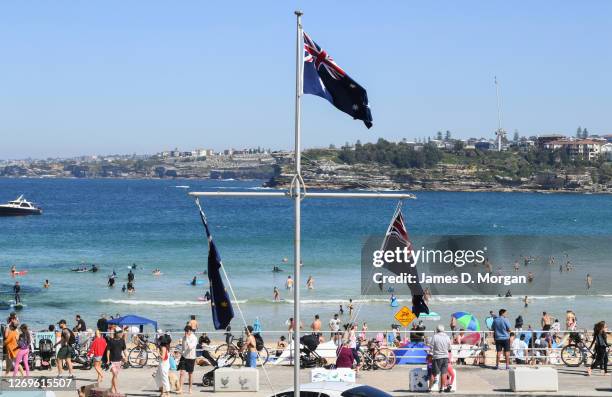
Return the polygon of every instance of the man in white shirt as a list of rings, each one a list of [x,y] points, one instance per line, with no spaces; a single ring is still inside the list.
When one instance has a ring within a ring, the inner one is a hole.
[[[511,347],[514,358],[515,364],[525,364],[526,362],[527,349],[528,347],[525,341],[525,333],[521,333],[520,338],[514,338],[514,340]]]
[[[192,377],[194,370],[196,354],[197,339],[193,332],[192,328],[188,325],[184,328],[185,334],[182,343],[181,358],[178,365],[178,369],[180,370],[180,379],[179,381],[181,389],[180,393],[182,393],[182,389],[184,382],[184,373],[187,372],[188,376],[189,394],[192,394]]]
[[[331,337],[336,343],[339,332],[340,326],[340,321],[338,318],[338,314],[334,314],[333,318],[329,320],[329,325],[331,333]]]

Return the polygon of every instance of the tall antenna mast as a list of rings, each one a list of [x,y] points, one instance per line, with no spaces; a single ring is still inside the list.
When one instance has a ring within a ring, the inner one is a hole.
[[[502,128],[501,113],[501,103],[499,91],[499,84],[497,80],[496,75],[494,78],[494,82],[496,90],[497,105],[498,121],[498,128],[495,133],[497,138],[497,150],[501,152],[502,146],[502,138],[506,136],[506,131]]]

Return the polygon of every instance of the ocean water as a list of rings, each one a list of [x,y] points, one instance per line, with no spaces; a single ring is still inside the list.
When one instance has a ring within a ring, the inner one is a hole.
[[[209,305],[198,301],[207,287],[187,285],[194,275],[206,280],[200,273],[206,268],[207,247],[196,206],[186,192],[203,190],[258,191],[263,181],[159,180],[0,179],[0,201],[5,202],[21,194],[43,207],[43,216],[0,218],[0,300],[11,300],[9,269],[12,264],[29,273],[19,279],[28,290],[21,295],[27,307],[19,313],[22,320],[40,329],[65,317],[71,323],[78,312],[92,325],[101,313],[137,314],[156,319],[163,329],[180,329],[191,313],[197,315],[205,329],[211,329]],[[244,315],[249,323],[258,317],[266,330],[286,330],[285,322],[292,314],[292,293],[284,289],[285,279],[292,273],[293,237],[293,201],[280,198],[208,198],[202,202],[223,260]],[[422,235],[471,234],[558,235],[592,236],[612,235],[612,195],[503,193],[419,192],[418,199],[405,201],[404,212],[409,232]],[[314,290],[302,289],[303,320],[306,327],[316,313],[325,321],[352,297],[359,312],[358,321],[367,321],[371,330],[388,328],[397,309],[390,307],[387,296],[360,296],[360,246],[368,235],[384,233],[396,206],[393,200],[305,199],[303,203],[303,283],[310,274],[316,279]],[[520,297],[504,298],[493,296],[454,296],[434,297],[429,306],[447,323],[451,312],[466,310],[483,319],[489,311],[506,307],[512,319],[522,313],[526,324],[537,325],[543,309],[562,319],[567,309],[576,311],[581,326],[590,328],[595,320],[612,320],[612,293],[595,296],[568,295],[560,291],[552,296],[532,297],[529,308],[524,308]],[[136,292],[131,295],[120,292],[131,263],[136,263]],[[96,273],[76,273],[69,270],[82,264],[96,263],[101,270]],[[119,275],[115,289],[106,287],[107,277],[114,269]],[[272,302],[272,288],[279,286],[283,302]],[[153,268],[160,268],[164,275],[155,278],[151,273]],[[50,279],[51,289],[40,289],[45,279]],[[276,265],[285,270],[281,274],[270,271]],[[601,263],[602,267],[612,269],[612,263]]]

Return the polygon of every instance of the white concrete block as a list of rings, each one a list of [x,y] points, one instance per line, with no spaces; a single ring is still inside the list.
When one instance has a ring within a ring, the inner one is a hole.
[[[255,368],[219,368],[214,373],[214,392],[251,392],[259,390],[259,371]]]
[[[420,392],[428,390],[427,368],[414,368],[410,370],[410,383],[409,387],[410,391]],[[434,380],[434,384],[432,386],[432,391],[438,391],[440,386],[440,375],[437,375]],[[451,391],[455,392],[457,389],[457,371],[455,371],[455,376],[452,383],[451,387]]]
[[[511,390],[515,392],[554,392],[558,391],[558,375],[556,369],[549,367],[527,368],[529,367],[518,367],[516,368],[512,368],[509,372],[509,381]]]

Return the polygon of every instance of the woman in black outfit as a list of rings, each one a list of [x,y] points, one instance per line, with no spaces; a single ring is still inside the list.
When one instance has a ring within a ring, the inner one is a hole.
[[[607,339],[607,327],[605,321],[600,321],[594,325],[593,340],[588,348],[591,349],[595,344],[595,357],[591,365],[588,369],[588,375],[590,376],[593,368],[599,367],[606,375],[608,372],[607,367],[608,361],[607,350],[610,345],[608,344]]]

